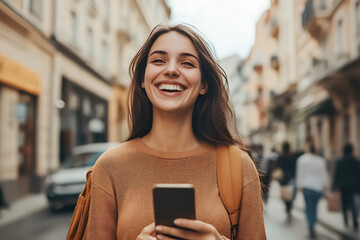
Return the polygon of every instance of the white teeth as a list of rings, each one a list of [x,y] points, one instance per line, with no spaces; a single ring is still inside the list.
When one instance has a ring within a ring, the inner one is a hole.
[[[179,85],[167,84],[160,84],[159,87],[160,90],[178,91],[183,91],[184,89],[183,87]]]

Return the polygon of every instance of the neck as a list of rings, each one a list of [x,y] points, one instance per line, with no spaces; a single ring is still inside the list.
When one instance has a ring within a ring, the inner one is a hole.
[[[193,132],[192,125],[192,114],[181,114],[173,113],[165,112],[167,113],[154,111],[153,114],[153,123],[151,131],[147,135],[142,138],[145,143],[149,146],[156,149],[166,152],[179,152],[184,151],[191,150],[195,148],[200,145],[200,141],[196,138]]]

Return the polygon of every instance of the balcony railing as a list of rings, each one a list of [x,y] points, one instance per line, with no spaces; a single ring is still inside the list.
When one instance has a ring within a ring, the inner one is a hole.
[[[316,38],[318,38],[321,33],[327,31],[329,27],[330,23],[330,19],[328,19],[331,15],[333,11],[338,5],[340,2],[340,0],[307,0],[304,10],[302,14],[302,24],[304,28],[310,32],[310,34]]]

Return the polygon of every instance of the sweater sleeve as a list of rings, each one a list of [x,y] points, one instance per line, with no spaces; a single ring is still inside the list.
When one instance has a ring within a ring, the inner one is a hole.
[[[102,155],[97,162],[94,169],[92,174],[91,197],[89,217],[86,232],[86,240],[99,239],[116,239],[117,229],[117,207],[115,195],[115,191],[113,189],[113,183],[110,175],[107,170],[104,157]]]
[[[259,177],[258,172],[253,162],[248,154],[244,153],[242,158],[243,168],[243,182],[242,199],[240,211],[238,231],[238,239],[245,240],[266,240],[266,236],[264,222],[263,208],[261,186]]]

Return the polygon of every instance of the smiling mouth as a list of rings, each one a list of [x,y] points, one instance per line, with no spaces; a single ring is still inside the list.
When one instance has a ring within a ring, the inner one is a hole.
[[[164,83],[160,84],[157,87],[159,90],[169,92],[181,92],[185,90],[185,87],[181,86],[182,85],[172,84],[162,84]]]

